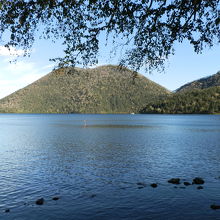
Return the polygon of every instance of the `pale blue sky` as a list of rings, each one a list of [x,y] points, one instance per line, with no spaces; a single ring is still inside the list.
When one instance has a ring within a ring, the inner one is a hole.
[[[146,73],[142,69],[140,72],[148,78],[172,91],[186,83],[194,80],[214,74],[220,70],[220,45],[214,47],[210,49],[205,49],[202,54],[195,54],[192,47],[185,42],[182,44],[176,44],[176,51],[175,55],[170,57],[169,61],[166,64],[166,68],[164,73],[153,72],[152,74]],[[44,40],[38,41],[34,44],[30,58],[19,58],[16,64],[10,64],[9,61],[13,59],[4,48],[0,46],[0,98],[1,98],[29,84],[50,72],[52,70],[54,63],[49,61],[49,58],[54,58],[62,54],[62,47],[60,42],[53,44]],[[110,55],[110,46],[101,45],[99,65],[108,64],[118,64],[118,59],[119,55]],[[22,54],[22,51],[18,52]]]

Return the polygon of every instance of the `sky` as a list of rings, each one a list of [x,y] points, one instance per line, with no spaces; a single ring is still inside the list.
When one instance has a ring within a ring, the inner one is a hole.
[[[37,40],[33,46],[30,57],[22,58],[23,51],[11,48],[11,53],[5,48],[0,45],[0,99],[24,87],[52,71],[55,64],[48,59],[58,57],[62,55],[62,49],[61,42],[52,43],[45,40]],[[193,49],[186,41],[181,44],[177,44],[175,48],[175,55],[171,56],[166,63],[166,68],[164,73],[160,73],[155,71],[149,74],[142,70],[139,72],[151,80],[163,86],[171,91],[175,90],[186,83],[217,73],[220,69],[220,45],[217,45],[210,49],[204,49],[203,54],[198,54],[194,53]],[[101,47],[98,65],[114,64],[117,65],[119,61],[119,56],[111,56],[109,46],[101,45]],[[14,61],[16,54],[20,56],[15,63],[9,61]]]

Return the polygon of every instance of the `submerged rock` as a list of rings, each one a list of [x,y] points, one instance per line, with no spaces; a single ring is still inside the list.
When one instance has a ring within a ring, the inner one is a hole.
[[[182,183],[186,186],[192,185],[190,184],[192,183],[187,182]]]
[[[92,194],[91,196],[90,194],[90,198],[93,198],[97,196],[96,194]]]
[[[216,210],[216,209],[220,209],[220,205],[216,205],[214,204],[210,206],[210,208]]]
[[[204,186],[198,186],[197,189],[199,189],[199,190],[204,188],[202,187]]]
[[[6,214],[7,213],[10,212],[10,209],[5,209]]]
[[[138,182],[137,185],[141,187],[143,187],[141,188],[148,186],[146,184],[142,182]]]
[[[42,198],[39,199],[35,201],[37,202],[34,202],[38,205],[43,205],[44,203],[44,199]]]
[[[198,177],[197,177],[193,179],[193,184],[204,184],[205,182],[202,178]]]
[[[180,178],[170,178],[172,179],[168,180],[169,183],[176,184],[180,184]]]
[[[158,185],[159,184],[153,183],[151,185],[152,188],[156,188]]]

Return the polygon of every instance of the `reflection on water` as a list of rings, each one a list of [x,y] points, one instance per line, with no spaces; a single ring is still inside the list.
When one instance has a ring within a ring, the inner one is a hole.
[[[204,115],[72,115],[33,115],[1,114],[0,121],[0,219],[129,219],[220,219],[220,212],[211,210],[209,205],[220,202],[220,194],[219,189],[220,177],[220,116]],[[176,188],[166,181],[173,177],[178,177],[185,181],[190,181],[197,176],[202,176],[205,180],[204,189],[198,190],[195,185],[186,187],[182,184]],[[35,204],[35,200],[42,197],[46,200],[42,207]],[[158,187],[154,189],[150,187],[150,183],[158,183]],[[146,183],[146,187],[138,187],[137,182]],[[61,197],[58,201],[51,200],[55,196]],[[9,213],[4,212],[7,208],[11,209]]]
[[[86,124],[82,125],[78,124],[71,124],[65,125],[67,124],[58,123],[60,124],[54,124],[54,126],[61,127],[68,127],[83,128],[81,127],[86,128],[122,128],[126,129],[130,128],[134,129],[135,128],[146,128],[144,129],[148,128],[153,129],[157,127],[153,126],[141,125],[137,125],[133,124],[135,125],[129,124],[131,125],[121,124]]]

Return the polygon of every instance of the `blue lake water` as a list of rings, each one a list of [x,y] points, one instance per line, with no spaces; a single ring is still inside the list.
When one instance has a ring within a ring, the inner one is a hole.
[[[197,219],[220,219],[220,210],[211,210],[210,205],[215,204],[220,205],[220,115],[101,115],[17,114],[0,114],[0,219],[32,220],[39,219],[72,219],[76,220],[87,219],[109,219],[113,220],[122,219],[161,219],[165,220],[188,219],[192,220]],[[191,185],[184,188],[183,181],[190,181],[197,176],[205,179],[204,189],[198,190],[196,185]],[[167,182],[170,178],[181,177],[181,184],[176,186]],[[43,197],[46,202],[41,206],[35,204],[36,200]],[[151,188],[150,183],[158,183],[158,188]],[[60,197],[58,201],[51,200],[55,196]],[[147,187],[142,187],[136,183],[144,183]],[[7,214],[5,209],[11,209]]]

